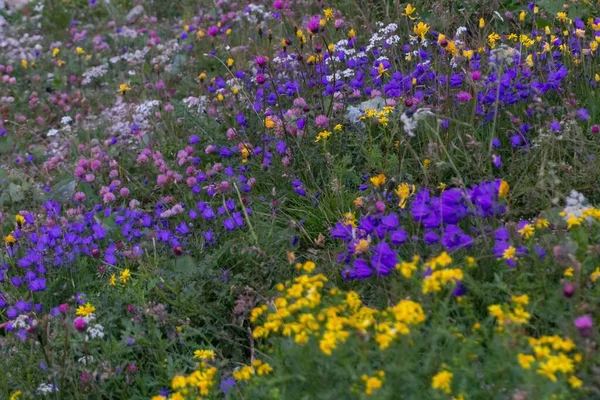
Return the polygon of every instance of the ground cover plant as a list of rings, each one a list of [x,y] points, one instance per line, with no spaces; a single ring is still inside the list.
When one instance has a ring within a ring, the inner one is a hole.
[[[594,1],[491,2],[301,1],[154,2],[57,0],[2,4],[0,12],[0,198],[0,399],[133,399],[595,399],[600,398],[600,361],[597,324],[600,318],[600,98],[600,6]]]

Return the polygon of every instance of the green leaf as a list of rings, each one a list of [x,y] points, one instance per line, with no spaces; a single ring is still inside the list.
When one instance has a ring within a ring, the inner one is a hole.
[[[18,203],[16,202],[20,202],[24,199],[24,195],[22,187],[11,182],[8,187],[10,196],[12,201],[13,202]]]

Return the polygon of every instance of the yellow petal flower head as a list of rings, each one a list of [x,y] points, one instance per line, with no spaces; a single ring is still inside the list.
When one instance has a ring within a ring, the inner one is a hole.
[[[428,32],[430,28],[430,26],[429,25],[422,22],[420,22],[414,26],[413,31],[416,35],[417,35],[423,40]]]
[[[500,185],[498,191],[498,196],[502,198],[506,198],[507,197],[509,192],[510,186],[507,181],[503,180],[501,180]]]
[[[415,18],[411,16],[416,12],[416,8],[414,7],[410,4],[410,3],[406,5],[404,12],[402,15],[407,17],[414,21]]]
[[[88,302],[84,305],[80,305],[76,311],[76,315],[86,317],[94,313],[96,309],[95,307]]]

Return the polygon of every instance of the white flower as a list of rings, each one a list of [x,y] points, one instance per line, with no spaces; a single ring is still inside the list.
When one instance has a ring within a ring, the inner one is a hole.
[[[88,365],[94,361],[94,360],[93,356],[86,356],[82,357],[77,361],[81,364]]]
[[[61,118],[61,123],[62,125],[66,125],[70,124],[73,120],[70,116],[65,116]]]
[[[57,135],[59,131],[56,129],[50,129],[47,134],[47,137],[52,137]]]
[[[95,324],[95,325],[89,327],[87,331],[86,340],[93,339],[99,338],[97,339],[103,339],[105,335],[104,332],[104,328],[103,326],[99,324]]]
[[[54,384],[51,384],[41,383],[36,390],[36,393],[39,394],[44,395],[55,392],[58,392],[58,386]]]

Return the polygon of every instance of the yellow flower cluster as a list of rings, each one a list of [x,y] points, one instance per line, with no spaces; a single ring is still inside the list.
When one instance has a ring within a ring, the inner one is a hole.
[[[389,118],[388,115],[394,111],[394,106],[384,106],[379,112],[375,109],[371,109],[369,108],[365,109],[364,114],[359,117],[360,120],[364,120],[369,119],[383,126],[387,126],[389,122]],[[379,71],[380,74],[384,74],[386,70],[380,68]]]
[[[273,372],[273,368],[269,364],[258,359],[253,361],[251,366],[246,365],[234,371],[233,374],[234,379],[238,381],[250,381],[253,375],[257,375],[262,376],[267,375]]]
[[[344,292],[336,288],[325,290],[326,277],[320,273],[315,275],[302,275],[283,284],[276,285],[280,294],[273,303],[272,310],[265,304],[252,310],[250,320],[256,324],[252,335],[257,339],[275,336],[290,337],[298,344],[303,345],[307,344],[312,336],[318,345],[321,352],[329,356],[341,344],[347,341],[353,334],[365,340],[373,338],[382,350],[390,346],[393,341],[401,335],[409,335],[411,326],[422,324],[426,318],[420,303],[409,300],[402,300],[393,306],[381,311],[364,306],[359,296],[355,291]],[[314,270],[314,263],[309,262],[311,267],[302,270]]]
[[[557,374],[563,374],[566,378],[571,387],[576,388],[582,386],[583,382],[575,376],[576,365],[583,359],[581,353],[575,353],[576,347],[574,342],[569,338],[563,338],[557,335],[552,336],[543,336],[538,339],[531,337],[528,338],[528,344],[533,354],[519,353],[517,358],[520,365],[524,370],[529,370],[535,365],[537,368],[536,373],[546,377],[553,382],[557,381]]]
[[[379,390],[383,385],[384,378],[385,376],[385,372],[381,370],[378,370],[375,376],[362,375],[361,379],[365,385],[365,395],[369,396],[373,395],[375,391]]]
[[[560,215],[565,218],[569,230],[570,229],[579,226],[588,218],[592,219],[596,221],[600,221],[600,209],[592,207],[589,207],[582,211],[581,216],[578,217],[573,214],[569,213],[570,214],[565,214],[565,212],[561,212]]]
[[[201,360],[213,360],[215,357],[215,352],[212,350],[204,349],[200,349],[202,350],[198,350],[194,351],[194,358]]]
[[[443,252],[438,256],[431,259],[425,264],[425,267],[431,270],[431,274],[425,277],[422,286],[423,295],[432,292],[440,292],[444,286],[449,283],[456,286],[456,282],[462,280],[464,276],[463,271],[458,268],[445,268],[452,263],[452,259],[447,252]]]
[[[527,312],[524,307],[529,303],[529,297],[525,294],[520,296],[511,296],[511,305],[500,305],[496,304],[488,307],[489,315],[493,317],[497,320],[497,330],[502,332],[504,327],[511,325],[519,326],[527,323],[531,317],[530,313]]]
[[[169,400],[183,400],[190,396],[194,395],[196,399],[203,399],[197,396],[209,396],[214,385],[217,372],[217,368],[208,365],[204,362],[201,362],[197,370],[186,376],[180,375],[176,376],[172,379],[171,388],[175,391],[169,398]]]
[[[433,389],[439,390],[449,395],[452,391],[451,388],[453,376],[452,372],[445,370],[443,370],[438,373],[432,378],[432,385],[431,385]]]

